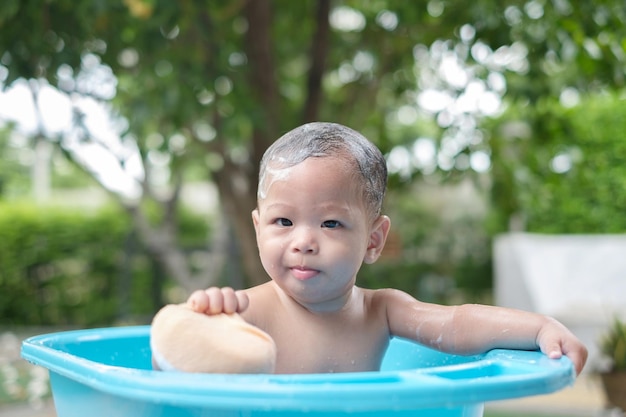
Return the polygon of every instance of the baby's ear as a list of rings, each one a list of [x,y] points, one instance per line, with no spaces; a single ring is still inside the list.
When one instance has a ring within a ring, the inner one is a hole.
[[[260,215],[259,210],[260,209],[256,208],[252,211],[251,215],[254,227],[256,232],[258,232],[258,228],[260,220]]]
[[[384,247],[390,228],[391,222],[389,217],[385,215],[380,215],[374,222],[370,233],[369,242],[366,253],[364,257],[364,262],[368,264],[374,263],[380,256]]]

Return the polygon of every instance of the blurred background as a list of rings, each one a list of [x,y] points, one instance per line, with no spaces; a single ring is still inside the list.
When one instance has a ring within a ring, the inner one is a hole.
[[[494,304],[494,239],[511,232],[547,235],[619,235],[626,232],[626,91],[626,4],[621,0],[420,1],[264,0],[202,1],[120,0],[74,2],[70,0],[5,0],[0,7],[0,322],[4,347],[0,352],[0,405],[29,400],[34,404],[46,395],[45,377],[17,362],[15,343],[26,335],[49,330],[146,323],[163,304],[183,301],[192,290],[212,285],[251,286],[268,280],[259,262],[250,213],[254,209],[259,158],[267,147],[286,131],[312,120],[340,122],[361,132],[384,151],[390,172],[389,188],[384,211],[392,217],[393,229],[381,261],[361,269],[360,286],[400,288],[425,301],[444,303],[478,302]]]

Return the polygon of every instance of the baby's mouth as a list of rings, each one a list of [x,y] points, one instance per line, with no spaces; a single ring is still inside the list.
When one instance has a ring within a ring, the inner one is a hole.
[[[319,274],[319,271],[314,269],[308,268],[304,266],[299,266],[295,267],[292,267],[291,270],[292,275],[297,279],[303,281],[309,280],[309,279],[313,278]]]

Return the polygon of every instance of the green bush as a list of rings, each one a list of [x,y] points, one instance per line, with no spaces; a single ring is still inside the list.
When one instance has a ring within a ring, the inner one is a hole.
[[[88,215],[74,210],[42,208],[27,204],[3,205],[0,211],[0,230],[3,237],[0,241],[0,284],[4,290],[0,294],[0,316],[3,322],[14,324],[89,324],[109,322],[117,315],[117,307],[115,289],[124,237],[128,227],[123,217],[110,211],[103,211]]]
[[[515,107],[498,122],[492,142],[493,146],[494,179],[493,196],[494,206],[501,216],[500,230],[506,230],[505,219],[512,215],[522,216],[527,231],[539,233],[568,233],[575,234],[626,233],[626,218],[623,214],[626,201],[626,145],[623,132],[626,125],[626,99],[607,94],[584,98],[576,107],[564,108],[555,101],[547,101],[534,106]]]
[[[364,265],[359,273],[358,284],[368,288],[392,287],[403,290],[424,301],[442,303],[451,303],[461,301],[478,301],[491,286],[491,260],[489,248],[489,238],[484,229],[482,217],[469,213],[452,219],[442,217],[439,205],[424,204],[428,197],[422,196],[419,186],[389,191],[385,211],[392,219],[392,227],[383,253],[379,261],[371,265]]]
[[[82,209],[43,207],[26,204],[0,204],[0,294],[0,324],[21,325],[66,325],[87,326],[108,324],[131,316],[150,316],[155,310],[153,294],[160,291],[163,280],[158,277],[154,265],[132,233],[132,228],[128,217],[118,209],[108,207],[89,212]],[[180,228],[186,242],[206,241],[206,222],[188,214],[181,217]]]

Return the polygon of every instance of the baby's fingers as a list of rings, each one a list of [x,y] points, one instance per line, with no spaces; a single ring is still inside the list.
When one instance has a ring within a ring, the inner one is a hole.
[[[201,313],[205,313],[209,306],[209,298],[207,294],[204,290],[195,290],[190,296],[187,301],[188,307],[197,312]]]
[[[228,314],[237,313],[241,312],[247,308],[249,303],[248,298],[245,292],[241,291],[235,291],[229,287],[225,287],[221,289],[223,297],[223,312]]]
[[[572,346],[568,346],[567,341],[562,345],[557,342],[553,343],[547,344],[541,348],[542,352],[552,359],[558,359],[565,355],[568,357],[574,366],[577,375],[579,375],[583,368],[586,362],[588,353],[586,348],[580,343],[576,343]]]
[[[221,313],[223,310],[224,301],[221,289],[216,287],[212,287],[205,290],[197,290],[190,296],[187,302],[188,306],[194,311],[211,315]]]
[[[222,289],[216,287],[212,287],[205,290],[209,300],[208,308],[204,311],[209,315],[218,314],[223,312],[224,304],[224,295]]]
[[[556,342],[553,342],[541,347],[542,352],[550,358],[553,359],[558,359],[562,357],[563,353],[560,343]]]
[[[212,287],[205,290],[199,290],[192,293],[187,302],[188,306],[194,311],[211,315],[223,313],[229,314],[241,312],[247,308],[249,303],[247,295],[242,291],[235,291],[229,287],[220,288],[216,287]]]
[[[249,304],[249,299],[247,294],[243,291],[235,291],[235,295],[237,299],[238,305],[236,312],[240,313],[241,312],[247,309]]]
[[[588,351],[586,347],[580,343],[571,347],[566,344],[564,345],[563,352],[572,362],[576,370],[576,374],[579,375],[581,372],[587,360],[588,355]]]

